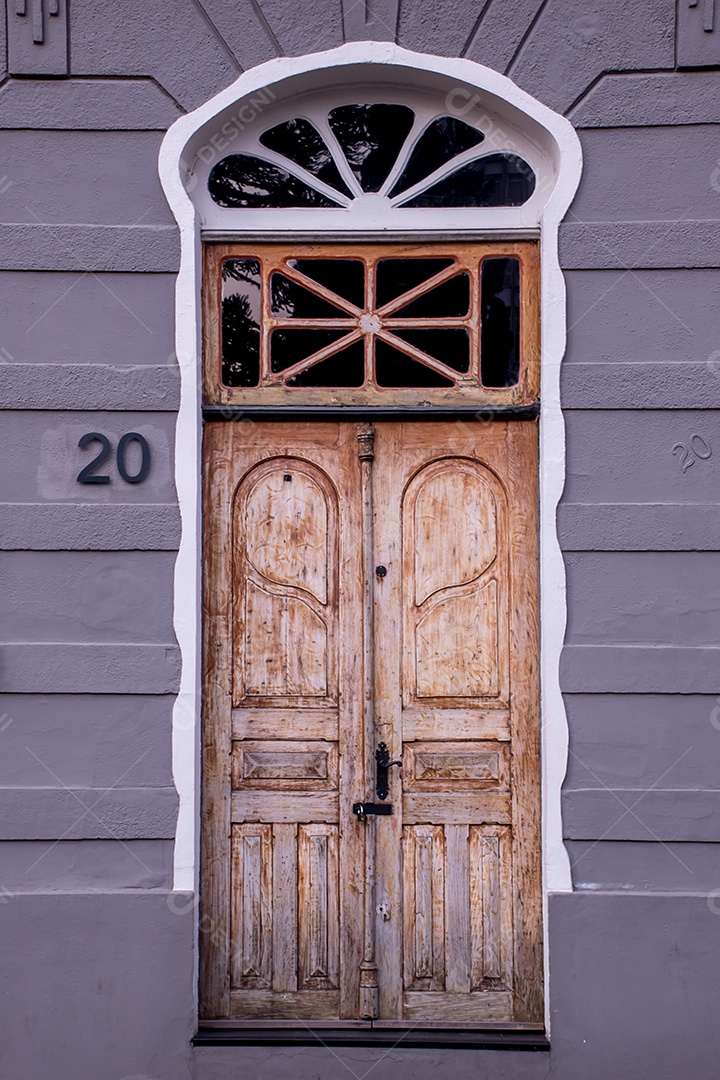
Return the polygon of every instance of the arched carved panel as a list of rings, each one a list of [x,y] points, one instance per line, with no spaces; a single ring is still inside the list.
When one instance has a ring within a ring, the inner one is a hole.
[[[323,473],[309,462],[292,458],[277,458],[262,462],[241,482],[235,497],[233,551],[233,631],[234,641],[233,697],[235,705],[255,703],[325,705],[337,701],[336,669],[337,569],[337,505],[334,489]]]
[[[248,561],[259,574],[275,583],[306,589],[322,604],[327,602],[328,512],[324,493],[312,477],[286,470],[274,471],[262,477],[248,494],[246,524],[246,550]]]
[[[414,515],[415,537],[415,602],[418,607],[439,589],[463,585],[476,579],[488,568],[495,557],[497,546],[497,509],[492,489],[480,475],[464,471],[445,470],[434,475],[421,486],[416,497]]]
[[[480,463],[463,459],[446,459],[430,463],[416,475],[407,488],[403,508],[404,563],[404,703],[438,701],[463,704],[506,698],[508,674],[508,576],[505,498],[499,480]]]

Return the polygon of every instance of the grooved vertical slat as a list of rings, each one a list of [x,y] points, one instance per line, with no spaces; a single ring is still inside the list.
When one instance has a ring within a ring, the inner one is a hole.
[[[511,836],[509,829],[478,826],[470,829],[471,892],[472,898],[472,989],[481,988],[487,979],[501,982],[507,988],[511,988],[513,982],[511,946],[512,930]]]
[[[338,884],[337,827],[330,825],[300,825],[298,833],[298,984],[300,988],[317,989],[335,989],[338,985]]]
[[[273,829],[273,970],[272,990],[280,992],[291,992],[297,990],[297,889],[297,826],[293,824],[274,824]]]
[[[445,880],[445,897],[447,957],[446,966],[446,990],[451,993],[470,993],[470,913],[469,830],[467,825],[447,825],[445,829],[446,857]]]
[[[242,825],[233,827],[232,844],[232,931],[231,980],[234,987],[270,988],[271,982],[272,942],[272,827],[268,825]]]
[[[432,955],[433,894],[432,881],[432,839],[430,835],[420,833],[416,835],[415,852],[415,880],[414,885],[415,913],[415,970],[414,974],[416,979],[430,978],[433,974]]]
[[[413,984],[416,969],[415,928],[415,877],[416,873],[415,860],[415,842],[414,829],[406,826],[403,830],[403,893],[404,897],[403,908],[403,985],[406,989]]]

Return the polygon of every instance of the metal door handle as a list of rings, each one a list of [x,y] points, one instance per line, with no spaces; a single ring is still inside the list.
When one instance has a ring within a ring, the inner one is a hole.
[[[389,790],[389,769],[394,766],[402,767],[402,760],[391,761],[389,751],[385,742],[380,742],[375,752],[376,766],[376,794],[379,800],[386,800]]]

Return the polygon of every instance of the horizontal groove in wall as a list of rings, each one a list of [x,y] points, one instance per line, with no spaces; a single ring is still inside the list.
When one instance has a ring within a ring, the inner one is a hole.
[[[174,787],[142,787],[78,788],[57,786],[44,788],[0,788],[0,840],[79,839],[83,838],[120,839],[173,839],[175,832],[178,798]]]
[[[691,647],[656,645],[566,645],[563,650],[560,667],[561,691],[569,693],[657,693],[680,694],[720,694],[720,647],[697,646]]]
[[[51,503],[0,503],[0,550],[177,550],[180,538],[180,516],[178,506],[162,504],[136,505],[131,504]]]
[[[180,382],[177,368],[169,365],[141,365],[116,366],[97,364],[7,364],[0,364],[0,407],[9,410],[81,410],[164,411],[176,411],[179,406]]]
[[[717,123],[720,112],[720,86],[715,71],[673,72],[605,74],[575,108],[570,110],[569,117],[576,128],[609,128],[643,126],[676,126],[690,124]]]
[[[621,840],[569,840],[566,844],[570,861],[574,888],[579,891],[594,892],[605,890],[632,892],[662,892],[667,893],[714,892],[720,883],[720,844],[712,843],[673,841],[660,843],[649,837],[637,841]],[[636,811],[641,812],[641,802]]]
[[[563,269],[590,269],[689,268],[720,267],[720,220],[682,220],[599,222],[585,222],[574,220],[572,212],[560,230],[560,262]]]
[[[176,272],[179,267],[179,236],[177,228],[171,225],[143,226],[106,226],[79,224],[50,224],[0,223],[0,270],[39,270],[89,272],[115,271],[128,272]]]
[[[564,837],[570,840],[587,840],[720,842],[720,790],[668,789],[655,788],[639,789],[620,789],[604,787],[564,790],[562,796]]]
[[[40,80],[11,79],[0,89],[0,129],[62,130],[165,130],[182,114],[175,104],[151,78],[126,78],[120,79],[85,78]]]
[[[560,543],[564,551],[720,551],[720,505],[691,503],[657,504],[564,503],[559,506],[557,518]]]
[[[120,889],[151,890],[172,888],[173,844],[171,839],[131,839],[118,843],[116,839],[100,838],[54,840],[0,840],[0,886],[10,897],[21,893],[54,892],[106,892]]]
[[[651,363],[614,361],[606,363],[570,363],[563,366],[561,380],[562,406],[567,409],[649,410],[712,409],[718,407],[718,381],[707,362]]]
[[[179,686],[180,660],[179,648],[169,645],[112,643],[106,644],[84,644],[61,642],[0,642],[0,677],[4,693],[27,693],[162,694],[177,692]]]

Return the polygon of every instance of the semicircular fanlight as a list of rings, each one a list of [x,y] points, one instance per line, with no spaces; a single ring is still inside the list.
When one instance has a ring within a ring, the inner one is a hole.
[[[207,187],[212,200],[221,207],[246,209],[315,207],[349,210],[356,198],[366,193],[391,201],[397,209],[499,207],[516,207],[528,202],[536,187],[536,176],[530,165],[517,154],[502,150],[483,154],[480,149],[485,138],[482,131],[463,120],[444,114],[429,120],[421,130],[417,129],[415,112],[408,105],[354,103],[331,108],[325,120],[316,123],[299,116],[275,124],[260,134],[259,145],[287,160],[288,169],[253,153],[234,153],[222,159],[211,169]],[[454,169],[453,159],[460,158]]]

